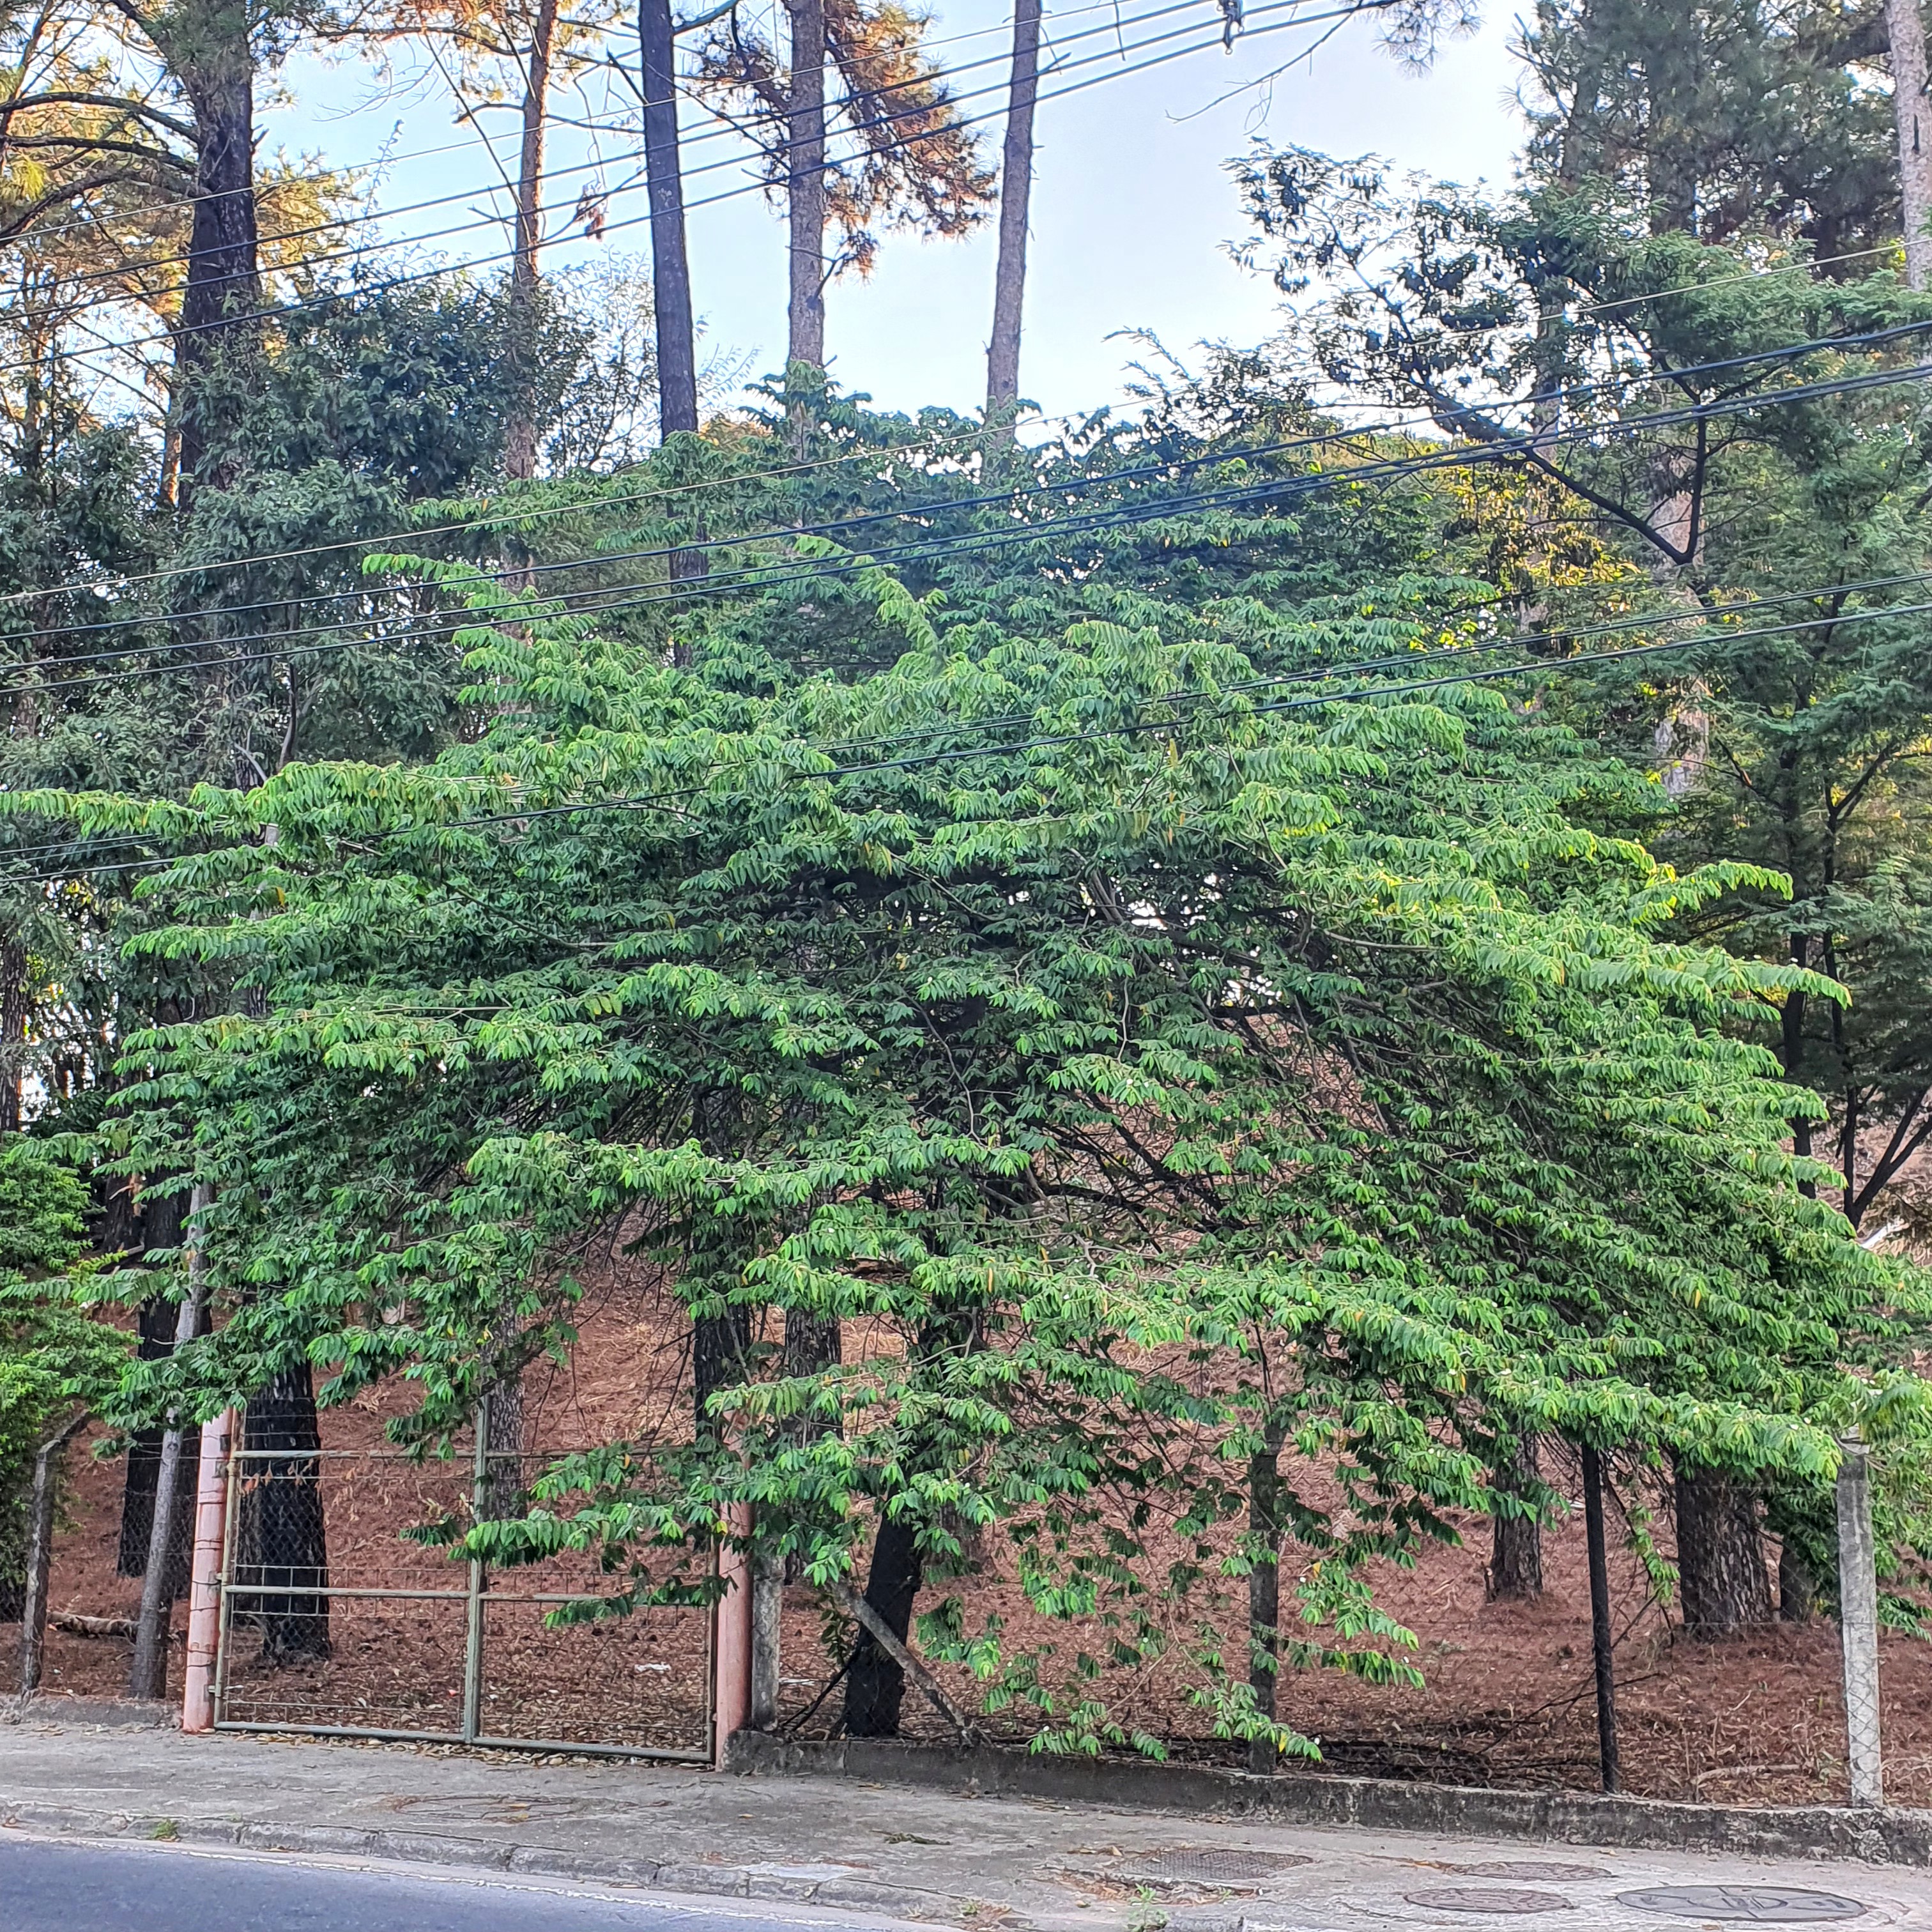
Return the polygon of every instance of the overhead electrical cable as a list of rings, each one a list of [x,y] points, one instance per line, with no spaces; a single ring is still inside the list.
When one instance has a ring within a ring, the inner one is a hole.
[[[384,249],[414,246],[502,224],[508,218],[493,213],[425,232],[404,235],[260,268],[238,268],[226,277],[212,277],[202,286],[218,289],[224,280],[256,280],[262,273],[287,274]],[[466,185],[447,194],[388,210],[373,209],[259,237],[261,246],[344,230],[469,200],[478,194],[503,194],[502,185]],[[137,259],[71,278],[71,283],[118,282],[141,271],[190,264],[196,256],[192,250],[166,256]],[[643,158],[646,150],[640,145],[588,160],[544,170],[544,185]],[[1125,26],[1135,27],[1179,13],[1199,11],[1211,0],[1169,0],[1169,3],[1126,18]],[[920,74],[883,84],[871,92],[881,97],[934,82],[934,75]],[[744,158],[736,154],[680,170],[684,180],[742,164]],[[940,80],[984,66],[1006,66],[1011,57],[1003,52],[949,70]],[[574,210],[581,198],[573,196],[544,203],[535,212],[538,217]],[[732,130],[720,129],[681,137],[681,152],[704,142],[728,138]],[[1006,81],[950,97],[948,105],[1005,92]],[[1304,5],[1306,0],[1271,0],[1271,4],[1251,10],[1250,18]],[[1115,22],[1111,21],[1065,37],[1066,44],[1116,32]],[[896,119],[934,111],[929,104],[859,124],[860,130]],[[1155,45],[1193,28],[1188,27],[1135,44],[1136,48]],[[613,196],[638,185],[635,178],[608,191]],[[1328,16],[1303,16],[1304,25]],[[920,140],[934,139],[942,130],[921,135]]]
[[[455,532],[521,527],[532,522],[610,507],[772,480],[851,464],[910,459],[955,442],[976,447],[985,435],[982,424],[922,446],[868,448],[600,500],[596,502],[517,507],[440,524],[407,526],[383,533],[210,561],[176,565],[147,572],[85,580],[77,584],[0,593],[0,604],[37,599],[70,587],[100,592],[221,569],[288,560]],[[1493,406],[1514,411],[1646,380],[1683,378],[1720,365],[1685,365],[1600,379],[1584,384],[1499,400]],[[1305,439],[1309,444],[1436,426],[1435,412],[1420,407],[1384,422],[1357,424]],[[1630,302],[1658,299],[1719,284],[1700,282],[1674,285]],[[1858,338],[1814,338],[1805,348],[1856,346]],[[1079,421],[1080,415],[1066,413],[1026,418],[1028,426]],[[1719,283],[1779,274],[1788,270],[1775,266],[1719,279]],[[1870,250],[1820,260],[1823,262],[1851,259],[1883,250]],[[1902,333],[1916,332],[1922,324],[1900,325]]]
[[[268,322],[397,288],[514,260],[512,248],[490,254],[461,259],[286,303],[230,314],[205,326],[208,332],[257,321]],[[1217,33],[1203,40],[1040,92],[1041,102],[1066,96],[1221,46]],[[910,147],[1004,114],[1003,106],[949,122],[944,128],[916,134],[892,145]],[[686,214],[747,194],[770,193],[771,183],[757,181],[686,202]],[[104,350],[59,350],[34,362],[0,365],[0,376],[42,367],[50,360],[83,360]],[[116,353],[182,340],[180,330],[163,330],[127,338],[115,344]],[[1314,15],[1274,21],[1247,29],[1244,38],[1251,39],[1312,23],[1326,16]],[[604,224],[603,236],[649,222],[648,212]],[[932,111],[922,106],[882,116],[862,126],[878,126]],[[1067,70],[1116,57],[1102,52],[1067,64]],[[1148,46],[1193,29],[1189,27],[1138,43]],[[1300,0],[1275,0],[1275,4],[1293,8]],[[736,160],[716,165],[737,165]]]
[[[1364,703],[1532,674],[1554,676],[1585,666],[1622,662],[1692,649],[1708,639],[1690,638],[1467,670],[1246,706],[1239,719]],[[794,771],[794,779],[823,782],[1130,736],[1172,733],[1187,720],[1161,717],[883,759]],[[426,828],[443,832],[488,825],[522,824],[542,818],[637,809],[704,794],[706,785],[691,784],[650,793],[537,805],[520,804],[502,812],[422,820],[416,826],[398,826],[387,836]],[[1917,604],[1831,614],[1722,634],[1730,644],[1872,620],[1932,614],[1932,600]],[[203,854],[68,867],[58,872],[14,878],[14,884],[58,884],[75,877],[188,863]],[[1354,667],[1341,666],[1243,682],[1240,692],[1354,675]],[[1150,694],[1142,700],[1150,704],[1202,701],[1228,694],[1216,692]],[[908,741],[908,734],[883,734],[876,740],[834,740],[834,742],[891,744]],[[70,847],[0,849],[0,860]],[[78,838],[152,838],[152,833],[77,834]],[[985,721],[961,719],[950,729],[960,732],[981,729]],[[1523,648],[1543,640],[1532,636],[1511,640]],[[1828,596],[1837,588],[1828,584],[1809,594]],[[730,768],[721,762],[712,767],[714,776]],[[947,728],[936,728],[929,735],[944,735]],[[1237,754],[1246,747],[1222,747]]]
[[[608,599],[634,591],[656,591],[622,605],[609,603],[557,610],[549,615],[583,616],[660,602],[680,602],[910,560],[1042,540],[1270,499],[1290,500],[1332,488],[1538,455],[1562,442],[1626,436],[1641,430],[1909,381],[1932,376],[1932,362],[1746,394],[1600,423],[1470,446],[1449,445],[1422,455],[1384,459],[1335,469],[1155,498],[1126,509],[1102,509],[1082,518],[1060,518],[1003,531],[910,540],[883,550],[805,567],[760,564],[687,580],[674,590],[658,590],[656,579],[563,593],[544,602],[562,605],[572,598]],[[705,541],[705,548],[728,548],[749,542],[792,540],[949,511],[999,506],[1026,496],[1061,496],[1114,482],[1141,480],[1306,446],[1306,439],[1180,461],[1172,460],[1036,487],[1030,490],[896,506],[806,527],[783,526]],[[131,645],[104,656],[154,655],[163,650],[206,652],[215,646],[326,633],[343,627],[338,622],[165,645]],[[13,634],[0,644],[159,622],[206,622],[211,613],[193,611]],[[676,544],[526,567],[518,574],[666,559],[695,544]],[[28,667],[48,688],[164,674],[152,668],[90,679],[61,679],[61,658],[48,658]],[[237,612],[375,593],[358,589],[230,608]],[[499,582],[508,572],[472,572],[467,577],[442,580],[436,587],[455,588]],[[249,660],[203,658],[206,668]],[[450,628],[466,628],[478,620],[473,614]],[[1911,326],[1932,330],[1930,321]]]
[[[338,177],[376,172],[400,164],[487,145],[489,139],[474,119],[476,112],[494,108],[506,112],[520,112],[514,102],[483,102],[458,118],[470,121],[472,132],[461,140],[395,154],[378,154],[364,160],[347,162],[307,172],[295,172],[258,179],[254,184],[258,199],[285,186],[326,182]],[[0,236],[0,249],[102,226],[99,216],[83,216]],[[236,190],[223,190],[172,198],[117,212],[114,220],[124,224],[136,218],[193,210],[202,200],[230,200]],[[635,114],[628,111],[604,120],[546,115],[546,122],[594,134],[637,131]],[[920,40],[921,50],[958,44],[1009,31],[1004,25]],[[1056,21],[1097,12],[1114,13],[1118,0],[1090,0],[1088,4],[1055,10]],[[715,137],[709,132],[680,134],[680,148]],[[390,215],[440,203],[433,200],[386,211]],[[1178,0],[1180,6],[1206,6],[1211,0]],[[458,193],[501,192],[501,189],[466,189]]]

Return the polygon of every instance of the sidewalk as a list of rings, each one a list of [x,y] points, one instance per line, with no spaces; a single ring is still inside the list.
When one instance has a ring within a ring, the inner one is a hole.
[[[32,1833],[170,1838],[624,1883],[664,1892],[803,1901],[869,1916],[1080,1932],[1390,1932],[1392,1927],[1473,1929],[1507,1918],[1529,1932],[1681,1932],[1744,1920],[1932,1928],[1932,1871],[1838,1861],[1774,1861],[1282,1826],[1246,1817],[1204,1817],[884,1786],[825,1777],[745,1777],[617,1762],[565,1762],[390,1745],[182,1736],[172,1731],[28,1721],[0,1726],[0,1823]],[[1784,1904],[1760,1895],[1635,1904],[1629,1893],[1682,1886],[1772,1886],[1810,1895]]]

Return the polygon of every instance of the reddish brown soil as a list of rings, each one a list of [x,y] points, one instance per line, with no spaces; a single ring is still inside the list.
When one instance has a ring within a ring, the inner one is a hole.
[[[1516,1786],[1594,1786],[1596,1736],[1580,1510],[1545,1533],[1546,1594],[1532,1604],[1485,1600],[1486,1526],[1472,1524],[1467,1547],[1432,1550],[1413,1573],[1390,1569],[1377,1580],[1380,1600],[1417,1635],[1423,1688],[1376,1687],[1330,1671],[1283,1678],[1283,1716],[1322,1744],[1324,1762],[1335,1771]],[[1622,1744],[1626,1788],[1655,1796],[1762,1804],[1842,1800],[1845,1789],[1835,1624],[1780,1625],[1722,1643],[1691,1643],[1652,1600],[1635,1560],[1613,1552]],[[683,1748],[702,1744],[707,1641],[701,1613],[662,1610],[594,1628],[544,1629],[544,1606],[514,1599],[592,1586],[588,1572],[563,1558],[530,1570],[500,1573],[484,1618],[484,1730],[498,1735]],[[244,1628],[232,1650],[230,1714],[252,1720],[452,1731],[460,1718],[464,1614],[460,1594],[439,1599],[337,1599],[328,1661],[269,1670]],[[332,1580],[337,1586],[460,1592],[463,1571],[439,1552],[399,1542],[399,1528],[432,1519],[467,1483],[466,1453],[427,1469],[378,1459],[384,1405],[367,1397],[325,1416],[327,1499]],[[642,1285],[588,1309],[572,1366],[533,1370],[525,1385],[530,1439],[562,1447],[678,1430],[685,1411],[683,1348],[656,1298]],[[53,1606],[98,1616],[131,1616],[140,1584],[114,1575],[122,1466],[76,1451],[53,1575]],[[1888,1634],[1882,1643],[1888,1796],[1932,1805],[1932,1646]],[[1176,1756],[1237,1762],[1240,1748],[1214,1740],[1171,1660],[1133,1680],[1097,1686],[1120,1720],[1167,1738]],[[116,1695],[125,1690],[129,1646],[50,1633],[46,1688],[54,1694]],[[810,1592],[788,1592],[782,1708],[794,1724],[832,1670]],[[1017,1634],[1029,1630],[1030,1614],[1012,1586],[984,1576],[946,1586],[966,1596],[970,1624],[996,1609]],[[909,1688],[904,1729],[911,1736],[944,1736],[944,1722]],[[0,1684],[17,1670],[17,1626],[0,1627]],[[822,1735],[838,1711],[835,1690],[802,1732]],[[995,1733],[1024,1736],[1029,1720],[1013,1711],[991,1721]],[[943,1672],[962,1703],[977,1701],[963,1672]],[[1064,1656],[1084,1634],[1058,1632]]]

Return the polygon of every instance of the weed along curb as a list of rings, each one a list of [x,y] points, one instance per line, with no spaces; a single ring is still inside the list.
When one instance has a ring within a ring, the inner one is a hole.
[[[0,1798],[0,1828],[65,1836],[232,1846],[241,1850],[366,1858],[626,1886],[680,1894],[784,1900],[910,1919],[970,1917],[980,1909],[977,1900],[879,1882],[844,1868],[768,1861],[741,1864],[659,1862],[646,1856],[614,1857],[458,1834],[100,1811]]]
[[[1096,1761],[981,1747],[973,1750],[858,1740],[825,1743],[785,1742],[761,1733],[741,1731],[730,1739],[727,1768],[751,1775],[845,1776],[907,1785],[1184,1814],[1258,1816],[1303,1826],[1553,1840],[1614,1848],[1725,1853],[1760,1857],[1843,1858],[1916,1866],[1932,1865],[1932,1811],[1891,1807],[1734,1808],[1574,1792],[1496,1790],[1327,1775],[1256,1776],[1232,1770],[1124,1760]]]

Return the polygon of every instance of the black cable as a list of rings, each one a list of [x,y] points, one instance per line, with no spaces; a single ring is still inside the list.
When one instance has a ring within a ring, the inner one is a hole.
[[[1250,706],[1241,716],[1252,717],[1414,694],[1538,672],[1547,674],[1569,671],[1580,665],[1607,663],[1688,649],[1708,640],[1694,638],[1575,656],[1567,658],[1496,667],[1405,682],[1372,686],[1360,691],[1280,700]],[[828,781],[1090,742],[1095,740],[1174,730],[1178,721],[1163,718],[1023,739],[1004,743],[967,747],[794,774],[799,778]],[[674,797],[695,796],[702,788],[688,787],[671,792],[513,811],[476,818],[435,821],[438,830],[457,830],[471,824],[520,822],[530,818],[608,809],[629,809]],[[1932,614],[1932,600],[1916,604],[1807,619],[1730,635],[1726,642],[1747,641],[1868,619]],[[962,728],[970,728],[974,721],[962,721]]]
[[[1586,665],[1615,662],[1691,649],[1712,639],[1696,638],[1474,670],[1250,706],[1240,716],[1252,717],[1407,695],[1534,673],[1554,676]],[[1173,730],[1187,721],[1166,718],[1047,735],[796,772],[799,778],[830,781],[1126,736]],[[603,811],[631,810],[701,794],[703,785],[691,784],[657,792],[548,806],[527,806],[501,812],[422,821],[414,826],[394,828],[392,834],[428,828],[443,831]],[[1830,614],[1720,634],[1723,643],[1733,644],[1850,623],[1932,613],[1932,601],[1917,604]],[[14,878],[13,884],[54,884],[76,876],[183,863],[198,854],[71,868],[55,874]],[[1299,672],[1228,688],[1246,690],[1354,674],[1354,667],[1341,667],[1322,672]],[[1148,696],[1148,704],[1204,700],[1223,693],[1186,692]],[[905,742],[905,734],[835,742],[850,743]],[[0,860],[64,848],[46,846],[0,854]],[[964,731],[982,728],[986,721],[962,719],[952,729]],[[1837,587],[1826,585],[1810,595],[1828,595]],[[1544,640],[1528,638],[1511,640],[1522,646]]]
[[[471,138],[395,154],[384,154],[308,173],[279,175],[252,183],[252,191],[259,197],[288,184],[326,182],[338,176],[365,173],[482,145],[489,152],[489,138],[470,115],[476,131]],[[204,200],[230,200],[237,190],[220,190],[146,204],[119,212],[116,218],[124,222],[139,217],[190,211]],[[98,218],[89,216],[0,236],[0,248],[32,243],[101,226]],[[546,123],[593,133],[634,132],[636,122],[628,112],[606,120],[546,116]],[[1006,29],[999,26],[920,40],[920,51],[956,44]],[[1112,10],[1112,0],[1093,0],[1093,4],[1058,11],[1057,20]],[[728,127],[718,131],[680,136],[680,148],[738,130]],[[452,195],[388,211],[391,214],[408,212],[460,196]],[[514,111],[508,102],[483,102],[481,106]],[[704,104],[688,87],[680,85],[678,90],[700,106]],[[1821,265],[1856,256],[1821,257]],[[1180,4],[1206,4],[1208,0],[1180,0]],[[1858,251],[1862,255],[1882,251],[1876,249]],[[481,191],[502,192],[501,185]],[[1105,31],[1114,31],[1111,20]],[[273,236],[263,240],[286,238]]]
[[[909,444],[895,448],[870,448],[601,500],[593,503],[534,506],[439,525],[409,526],[371,536],[89,580],[77,584],[0,593],[0,606],[54,595],[72,588],[98,592],[224,568],[238,568],[436,535],[523,526],[538,520],[793,476],[853,463],[916,457],[924,452]],[[1546,402],[1562,402],[1636,382],[1676,379],[1702,373],[1714,365],[1695,365],[1603,378],[1565,388],[1538,392],[1498,405],[1516,411]],[[1269,448],[1307,446],[1360,435],[1394,434],[1411,427],[1429,428],[1436,423],[1432,411],[1418,409],[1388,422],[1337,430]],[[1816,267],[1817,262],[1800,262],[1720,278],[1719,284],[1685,283],[1626,301],[1658,300],[1743,279],[1760,279]],[[983,435],[983,425],[924,446],[926,452],[958,442],[976,443]],[[1850,338],[1823,337],[1808,346],[1840,346]],[[1854,259],[1884,250],[1866,250],[1825,261]],[[1040,422],[1071,420],[1066,417],[1041,417]],[[1903,325],[1907,333],[1920,325]]]
[[[1224,504],[1231,507],[1262,496],[1309,494],[1340,482],[1355,483],[1534,455],[1557,444],[1624,436],[1646,430],[1916,380],[1932,374],[1932,362],[1717,399],[1606,422],[1580,424],[1572,428],[1503,439],[1466,447],[1453,445],[1414,458],[1394,458],[1312,476],[1272,478],[1252,485],[1229,486],[1189,496],[1163,499],[1149,508],[1154,514],[1170,514]],[[807,526],[778,526],[759,531],[526,566],[516,566],[441,580],[436,587],[494,584],[505,579],[622,562],[665,560],[687,550],[724,550],[741,544],[827,533],[942,512],[995,507],[1028,498],[1083,492],[1111,482],[1142,480],[1386,432],[1373,430],[1348,430],[1158,461],[1011,490],[902,506]],[[359,588],[200,610],[165,614],[0,634],[0,646],[153,625],[207,621],[209,617],[371,595]],[[106,657],[207,649],[208,645],[308,635],[341,627],[331,624],[159,646],[134,645],[97,655]],[[691,580],[677,592],[637,600],[641,603],[716,594],[740,587],[760,566],[744,571]],[[1844,339],[1825,338],[1750,358],[1732,358],[1703,367],[1730,369],[1745,360],[1764,362],[1806,353]],[[1082,524],[1064,520],[1032,526],[1014,534],[1022,540],[1059,530],[1078,534]],[[962,540],[940,538],[895,546],[883,554],[887,559]],[[1873,333],[1878,340],[1932,329],[1932,320]],[[636,584],[580,592],[564,592],[552,602],[646,587],[650,579]],[[96,661],[88,658],[47,660],[34,668],[42,672],[66,662]],[[87,682],[54,678],[49,683]]]
[[[209,332],[258,321],[272,321],[338,302],[512,260],[518,251],[513,248],[493,254],[464,259],[286,304],[246,310],[199,326]],[[1219,34],[1199,43],[1040,93],[1037,100],[1043,103],[1221,46]],[[0,376],[40,368],[51,361],[76,360],[182,340],[182,332],[176,328],[104,344],[99,349],[56,350],[38,360],[0,366]],[[910,147],[999,116],[1003,109],[951,120],[943,128],[914,134],[891,145]],[[757,182],[686,202],[686,213],[749,194],[770,193],[770,183]],[[1309,15],[1250,28],[1244,38],[1253,38],[1315,22],[1327,16]],[[854,133],[931,112],[924,106],[878,117],[847,131]],[[649,222],[649,212],[604,224],[604,236]],[[1069,64],[1065,71],[1116,57],[1102,52]],[[1152,46],[1192,28],[1151,38],[1137,46]],[[1276,4],[1292,8],[1299,0],[1274,0]],[[739,165],[736,158],[718,166]],[[1358,10],[1346,7],[1343,16]]]
[[[459,202],[478,193],[503,193],[501,184],[493,187],[486,182],[388,211],[371,210],[259,238],[261,247]],[[265,273],[286,274],[366,252],[363,247],[308,256],[293,262],[232,272],[230,275],[213,278],[200,286],[218,289],[225,280],[253,281]],[[189,265],[195,258],[194,250],[173,255],[143,259],[93,271],[70,278],[69,286],[98,280],[113,282],[142,270]],[[911,76],[871,91],[880,96],[916,87],[942,83],[952,75],[1010,62],[1010,54],[1002,50],[956,68]],[[366,244],[369,248],[392,248],[422,244],[481,228],[501,226],[506,218],[490,214],[437,230]],[[544,170],[544,184],[644,158],[646,150],[640,146],[590,161]],[[1171,0],[1171,3],[1127,18],[1123,24],[1132,26],[1208,5],[1210,0]],[[684,180],[742,164],[742,157],[736,154],[680,170]],[[733,130],[724,128],[680,137],[680,153],[700,142],[725,138]],[[1116,31],[1116,23],[1112,20],[1064,37],[1063,45]],[[950,98],[954,101],[973,100],[1006,89],[1004,81],[994,86],[976,88]],[[575,207],[578,203],[573,198],[544,204],[536,211],[540,216]],[[1252,16],[1304,4],[1304,0],[1273,0],[1273,4],[1257,8]],[[1313,24],[1330,15],[1304,16],[1301,24]],[[1156,44],[1170,34],[1136,44],[1136,47]],[[905,110],[901,117],[933,110],[928,107]],[[614,195],[636,185],[635,181],[608,192]],[[880,123],[860,123],[860,130]]]

